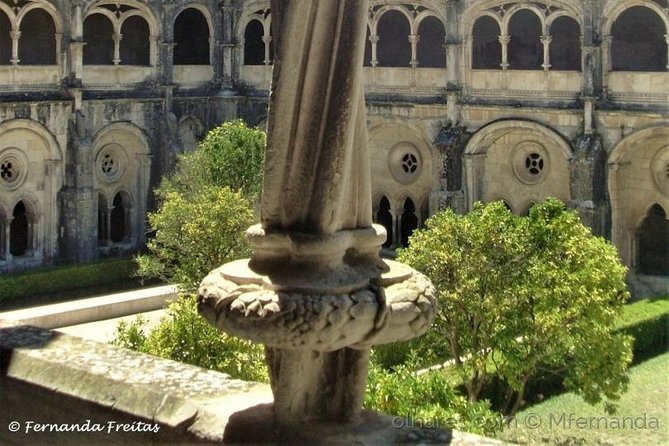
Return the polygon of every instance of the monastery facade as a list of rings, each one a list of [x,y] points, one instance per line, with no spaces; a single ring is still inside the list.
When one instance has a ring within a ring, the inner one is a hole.
[[[669,0],[554,0],[532,1],[496,0],[370,0],[365,58],[365,86],[372,171],[374,216],[389,232],[388,248],[405,244],[411,231],[430,215],[447,206],[464,213],[477,201],[503,200],[514,213],[525,214],[532,205],[552,195],[578,211],[584,223],[614,243],[624,263],[630,267],[630,283],[637,296],[669,292]],[[64,0],[0,0],[0,271],[13,271],[61,262],[81,262],[135,251],[146,241],[146,211],[156,207],[151,192],[179,153],[192,149],[207,130],[226,120],[242,118],[252,125],[264,126],[272,65],[272,18],[268,0],[218,0],[112,1]]]

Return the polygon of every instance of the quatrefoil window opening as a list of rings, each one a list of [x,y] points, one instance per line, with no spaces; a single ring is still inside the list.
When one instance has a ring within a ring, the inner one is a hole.
[[[543,158],[539,153],[533,152],[528,155],[525,160],[525,166],[528,172],[532,175],[540,175],[544,168],[544,162]]]
[[[17,164],[10,159],[5,159],[0,162],[0,177],[3,181],[7,183],[11,183],[15,182],[18,178],[19,174],[19,170]]]
[[[669,162],[668,162],[665,167],[665,173],[668,179],[669,177]]]
[[[111,153],[105,153],[101,161],[101,169],[104,174],[108,176],[113,175],[117,167],[116,162],[113,157]]]
[[[110,183],[117,181],[123,175],[124,169],[127,164],[127,156],[122,148],[114,144],[110,144],[101,151],[97,157],[96,161],[98,177],[105,182]]]
[[[418,161],[415,155],[411,153],[406,153],[402,158],[401,162],[401,166],[405,173],[410,174],[415,173],[418,168]]]

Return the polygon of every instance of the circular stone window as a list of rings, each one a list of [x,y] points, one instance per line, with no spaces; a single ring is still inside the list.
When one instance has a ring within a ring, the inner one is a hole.
[[[6,190],[12,190],[21,186],[25,180],[27,173],[27,161],[22,153],[17,149],[8,149],[0,153],[0,187]]]
[[[651,173],[655,187],[662,194],[669,197],[669,146],[665,146],[658,151],[653,158],[650,164],[651,169]]]
[[[513,172],[520,182],[527,184],[535,184],[540,182],[546,177],[549,166],[548,154],[544,147],[537,143],[532,141],[526,141],[517,145],[512,152],[512,164]]]
[[[113,182],[118,180],[122,175],[124,171],[126,163],[126,157],[125,152],[122,147],[116,144],[110,144],[103,147],[98,154],[96,161],[96,170],[99,177],[106,182]]]
[[[389,152],[388,161],[388,167],[393,177],[399,182],[403,184],[410,184],[417,180],[422,170],[422,158],[418,150],[414,145],[407,143],[400,143],[392,148]]]

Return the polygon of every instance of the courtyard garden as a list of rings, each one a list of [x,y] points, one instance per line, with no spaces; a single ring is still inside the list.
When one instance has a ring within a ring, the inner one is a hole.
[[[407,248],[399,252],[398,259],[427,275],[438,289],[439,310],[431,331],[416,341],[374,348],[364,407],[413,420],[416,424],[454,428],[515,442],[531,444],[622,444],[636,437],[639,444],[660,444],[667,434],[666,378],[669,317],[669,297],[630,303],[625,283],[626,268],[621,264],[612,245],[581,224],[577,215],[555,199],[534,206],[527,217],[514,216],[501,202],[479,205],[465,216],[447,210],[430,218],[423,229],[415,231]],[[148,253],[138,258],[140,276],[178,282],[183,296],[171,305],[160,325],[149,333],[141,319],[118,326],[117,345],[221,371],[242,379],[268,381],[262,347],[227,335],[211,327],[197,314],[194,295],[198,283],[210,270],[226,262],[248,256],[249,248],[241,233],[256,219],[264,140],[262,132],[233,121],[208,134],[198,150],[182,156],[174,175],[165,179],[156,193],[162,206],[148,218],[155,237],[148,242]],[[615,428],[615,420],[644,417],[647,428]],[[579,426],[595,417],[601,424]]]

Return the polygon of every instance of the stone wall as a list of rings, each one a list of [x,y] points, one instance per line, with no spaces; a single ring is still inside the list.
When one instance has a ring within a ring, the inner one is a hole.
[[[528,3],[501,0],[421,1],[411,7],[399,0],[371,0],[364,74],[372,155],[374,211],[395,235],[389,245],[401,245],[413,228],[445,205],[465,213],[476,200],[504,199],[514,212],[524,213],[531,204],[551,194],[567,201],[596,233],[611,238],[633,274],[641,273],[639,231],[654,204],[669,212],[667,181],[669,119],[668,16],[666,0],[642,0],[631,5],[624,0],[540,2]],[[0,44],[0,272],[63,261],[82,261],[134,251],[145,242],[145,211],[156,207],[151,191],[173,164],[177,154],[192,149],[207,130],[225,120],[241,117],[253,125],[264,126],[272,63],[271,16],[268,0],[105,2],[59,0],[55,2],[0,2],[0,19],[17,31],[39,25],[40,33],[14,34]],[[541,177],[522,173],[524,163],[543,165]],[[650,282],[663,284],[655,292],[669,290],[668,269]],[[460,136],[445,149],[441,138],[455,128]],[[634,31],[644,23],[644,41],[636,41]],[[669,237],[659,233],[659,243]]]

